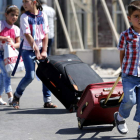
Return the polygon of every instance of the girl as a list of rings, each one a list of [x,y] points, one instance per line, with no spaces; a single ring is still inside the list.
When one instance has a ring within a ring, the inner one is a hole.
[[[13,106],[15,109],[19,109],[19,100],[23,93],[26,87],[31,83],[34,78],[35,72],[35,64],[33,60],[31,58],[34,56],[36,56],[38,60],[40,59],[44,59],[47,57],[47,53],[48,35],[48,22],[47,17],[42,11],[42,7],[39,1],[40,0],[23,0],[23,6],[26,12],[21,15],[20,19],[21,35],[24,40],[23,46],[22,49],[22,56],[24,63],[26,71],[25,77],[21,80],[14,94],[13,105]],[[57,106],[52,104],[51,101],[51,93],[45,85],[43,83],[43,90],[44,104],[44,108],[56,108]]]
[[[8,44],[14,46],[12,47],[18,48],[20,43],[20,29],[16,26],[13,24],[17,21],[19,13],[19,9],[15,5],[11,5],[6,8],[5,13],[6,20],[2,21],[0,21],[0,71],[1,69],[0,78],[0,105],[4,105],[8,104],[4,101],[3,101],[1,96],[4,91],[4,88],[8,96],[8,101],[10,106],[11,105],[13,98],[12,90],[11,85],[11,78],[7,72],[6,71],[4,64],[4,49],[3,49],[5,41],[6,42],[8,42]]]

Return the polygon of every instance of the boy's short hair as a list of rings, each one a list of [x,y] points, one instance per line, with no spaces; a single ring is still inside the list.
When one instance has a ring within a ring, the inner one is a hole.
[[[128,6],[128,14],[130,17],[135,10],[140,10],[140,0],[134,0],[136,1],[132,1]]]

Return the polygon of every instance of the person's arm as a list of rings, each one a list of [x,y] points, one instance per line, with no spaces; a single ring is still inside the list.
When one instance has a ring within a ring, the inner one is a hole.
[[[15,48],[19,48],[20,44],[20,37],[16,37],[15,40],[15,42],[12,46]]]
[[[122,69],[122,67],[123,59],[125,55],[125,51],[123,50],[121,51],[120,52],[120,63]]]
[[[117,46],[117,47],[120,51],[120,65],[122,69],[122,67],[123,59],[125,55],[125,54],[126,40],[124,34],[125,33],[121,33],[118,45]]]
[[[45,36],[43,40],[42,41],[42,50],[41,55],[42,59],[45,59],[47,57],[47,53],[48,41],[48,34],[49,32],[48,19],[47,17],[44,13],[43,11],[43,16],[45,28]]]
[[[39,49],[36,44],[32,36],[30,35],[32,34],[24,34],[28,42],[35,52],[35,54],[37,58],[37,59],[41,59],[41,57]]]
[[[3,43],[7,42],[11,42],[11,38],[2,36],[0,36],[0,41],[4,42]]]
[[[42,58],[41,57],[39,49],[34,40],[31,34],[30,27],[28,21],[28,16],[26,14],[22,14],[20,18],[20,22],[21,32],[25,37],[27,40],[29,44],[33,49],[35,52],[35,54],[37,58],[38,59]]]
[[[45,59],[47,57],[47,53],[48,41],[48,35],[47,33],[45,37],[42,41],[42,46],[43,44],[41,55],[42,59]]]

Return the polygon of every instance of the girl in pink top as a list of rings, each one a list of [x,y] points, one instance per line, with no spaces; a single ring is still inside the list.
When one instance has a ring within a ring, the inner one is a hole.
[[[8,104],[4,101],[3,100],[1,96],[5,89],[6,94],[8,95],[8,99],[9,105],[11,105],[13,98],[12,90],[11,85],[11,78],[7,72],[5,68],[4,61],[4,48],[3,48],[5,43],[8,42],[8,44],[14,47],[14,48],[18,48],[20,43],[20,29],[16,26],[13,24],[17,21],[19,13],[19,9],[15,5],[11,5],[6,8],[5,13],[6,20],[2,21],[0,21],[0,72],[1,70],[0,77],[0,105],[4,105]]]

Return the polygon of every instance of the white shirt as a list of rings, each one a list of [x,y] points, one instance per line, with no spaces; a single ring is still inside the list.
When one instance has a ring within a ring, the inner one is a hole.
[[[20,31],[21,38],[25,39],[24,40],[23,47],[21,48],[28,50],[33,50],[33,49],[28,42],[24,34],[26,33],[27,34],[31,34],[30,26],[28,20],[29,16],[28,15],[24,13],[24,14],[21,15],[20,20],[20,25],[21,33]],[[39,48],[39,50],[41,49],[42,45],[42,40],[44,36],[44,34],[42,28],[39,28],[37,24],[35,27],[34,25],[33,31],[36,32],[36,38],[35,42],[36,44]],[[45,29],[44,30],[46,35],[49,31],[48,26],[48,20],[46,15],[43,11],[42,13],[42,16],[44,20]]]

